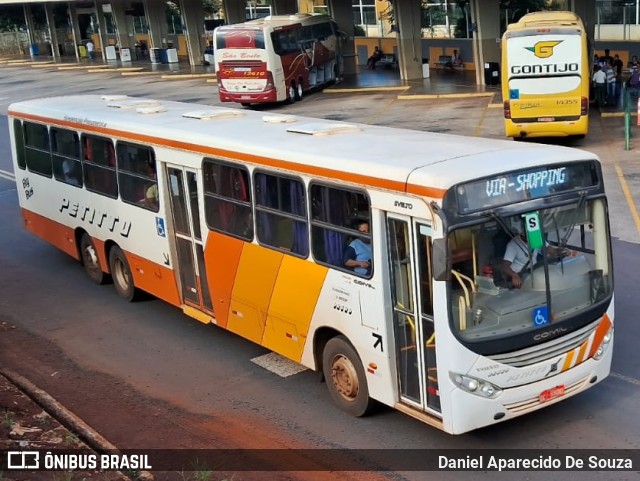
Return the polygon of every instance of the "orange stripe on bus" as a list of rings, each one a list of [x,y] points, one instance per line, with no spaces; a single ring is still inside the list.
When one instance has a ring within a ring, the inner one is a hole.
[[[68,227],[26,209],[22,208],[22,213],[25,229],[51,244],[79,261],[79,250],[75,239],[74,230]]]
[[[603,339],[612,326],[611,320],[605,312],[601,321],[596,330],[591,348],[589,355],[590,358],[594,356],[601,344]]]
[[[78,129],[99,134],[131,140],[144,144],[153,144],[170,148],[190,151],[205,155],[252,163],[258,165],[284,169],[307,175],[330,178],[373,187],[408,193],[441,199],[446,191],[442,189],[418,185],[408,184],[402,181],[394,181],[377,177],[312,166],[265,157],[180,141],[123,131],[91,125],[79,124],[75,122],[10,111],[9,115],[26,120],[36,121],[67,128]]]
[[[179,292],[175,271],[165,266],[157,264],[147,259],[138,256],[129,252],[124,251],[131,270],[135,286],[175,306],[179,306],[182,304]]]
[[[209,231],[204,253],[207,277],[217,325],[226,328],[228,321],[232,290],[244,244],[243,241],[213,231]]]
[[[269,307],[268,317],[263,340],[263,346],[292,360],[300,363],[311,321],[329,268],[305,260],[290,256],[284,256],[279,270],[274,292]]]
[[[564,363],[562,368],[562,372],[566,371],[567,370],[572,367],[573,363],[573,358],[575,354],[576,350],[575,349],[569,352],[568,352]]]
[[[244,245],[238,266],[231,297],[231,307],[227,329],[240,335],[256,343],[261,344],[267,318],[267,313],[272,296],[275,283],[284,254],[255,244],[248,243]]]
[[[585,360],[585,355],[587,347],[589,343],[589,340],[587,340],[580,346],[576,361],[576,364],[579,364]]]

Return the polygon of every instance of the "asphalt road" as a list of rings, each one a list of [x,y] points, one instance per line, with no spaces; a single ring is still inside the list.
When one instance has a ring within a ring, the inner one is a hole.
[[[450,436],[389,409],[365,419],[354,419],[332,407],[325,386],[309,370],[284,379],[250,362],[267,351],[232,334],[185,317],[180,311],[155,299],[129,305],[118,298],[112,286],[95,286],[87,280],[81,265],[22,230],[17,204],[16,185],[10,178],[11,167],[5,113],[10,101],[46,96],[79,93],[113,93],[218,104],[215,86],[200,80],[166,82],[154,77],[121,77],[116,74],[95,74],[0,67],[0,318],[57,344],[72,360],[83,367],[121,379],[144,394],[175,405],[196,414],[229,413],[255,419],[305,445],[324,448],[419,449],[471,449],[480,448],[549,449],[612,448],[640,449],[640,361],[637,346],[640,342],[640,326],[637,321],[640,274],[640,224],[636,218],[640,199],[640,169],[637,150],[625,151],[620,118],[602,118],[594,111],[590,136],[575,145],[598,153],[603,161],[609,195],[614,243],[616,310],[616,333],[613,375],[592,390],[538,412],[466,435]],[[398,101],[394,92],[368,94],[347,95],[314,94],[291,106],[270,106],[268,110],[335,119],[502,138],[501,109],[490,106],[486,98],[436,101]],[[616,480],[637,479],[638,472],[614,473],[544,472],[534,473],[405,472],[388,474],[393,478],[416,480],[526,479],[533,480]]]

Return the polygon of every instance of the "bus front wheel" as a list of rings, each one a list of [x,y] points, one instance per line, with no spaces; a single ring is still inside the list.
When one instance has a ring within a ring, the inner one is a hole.
[[[370,412],[373,406],[373,400],[369,398],[366,376],[362,364],[356,351],[344,336],[337,336],[328,341],[323,352],[323,371],[330,395],[335,404],[342,410],[356,417],[364,416]]]
[[[111,249],[109,256],[109,261],[111,273],[116,291],[119,296],[130,302],[134,300],[136,295],[136,289],[133,280],[132,273],[125,255],[119,247],[116,246]]]
[[[83,233],[80,242],[80,246],[81,258],[85,272],[93,282],[99,285],[104,284],[107,276],[103,271],[100,262],[97,251],[91,238],[87,233]]]

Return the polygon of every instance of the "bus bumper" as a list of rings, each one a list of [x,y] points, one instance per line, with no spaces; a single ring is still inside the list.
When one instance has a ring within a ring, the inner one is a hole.
[[[277,102],[277,92],[275,89],[259,92],[230,92],[219,86],[219,93],[220,101],[223,102],[252,103],[262,103]]]
[[[612,358],[613,346],[613,340],[603,358],[597,361],[590,359],[569,370],[534,384],[536,389],[532,391],[532,383],[512,388],[505,388],[496,399],[487,399],[464,391],[455,387],[451,392],[451,400],[450,413],[452,414],[451,423],[445,423],[444,430],[453,434],[459,434],[507,420],[541,409],[566,399],[588,389],[603,380],[609,375]],[[559,386],[564,386],[564,395],[542,402],[540,398],[541,393],[554,389]]]
[[[588,117],[584,116],[578,120],[573,121],[551,122],[517,122],[510,119],[505,119],[505,128],[507,137],[520,138],[550,137],[584,136],[588,131]]]

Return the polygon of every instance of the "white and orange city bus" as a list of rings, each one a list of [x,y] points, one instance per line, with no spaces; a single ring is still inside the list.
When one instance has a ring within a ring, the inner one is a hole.
[[[584,136],[588,133],[589,91],[591,82],[589,44],[586,29],[581,19],[572,12],[545,11],[526,14],[518,22],[509,25],[502,39],[502,89],[506,135],[513,138],[542,137]]]
[[[214,58],[220,101],[225,102],[237,102],[243,104],[262,103],[300,100],[305,92],[332,83],[341,75],[340,36],[335,23],[329,16],[321,14],[297,14],[293,15],[269,16],[248,21],[244,23],[217,27],[214,32]]]
[[[93,95],[42,99],[13,103],[9,108],[10,137],[21,211],[26,229],[82,262],[90,279],[101,284],[110,276],[119,295],[131,301],[141,289],[178,307],[188,316],[233,332],[324,375],[334,403],[355,416],[365,415],[377,400],[450,433],[461,433],[531,412],[580,393],[606,378],[610,371],[613,340],[613,278],[607,204],[599,159],[591,153],[559,146],[518,144],[502,140],[464,137],[148,99]],[[511,226],[524,225],[527,233],[524,251],[529,260],[520,288],[512,288],[499,276],[505,246],[514,235]],[[347,264],[347,246],[357,238],[370,247],[369,269],[352,270]],[[533,255],[545,245],[571,249],[574,255],[564,258]],[[358,229],[367,221],[371,229]]]

